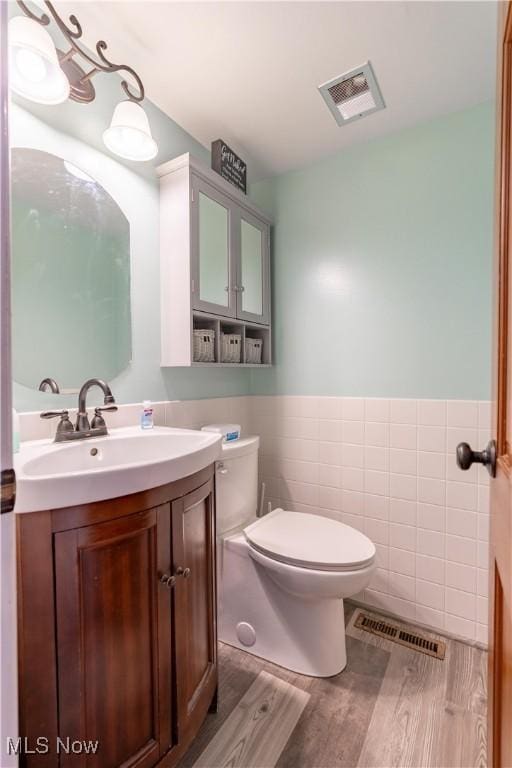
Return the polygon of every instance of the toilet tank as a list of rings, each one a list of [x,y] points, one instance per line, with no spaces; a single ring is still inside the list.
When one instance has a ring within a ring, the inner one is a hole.
[[[258,488],[258,459],[259,437],[254,436],[223,443],[221,457],[216,464],[216,518],[218,535],[223,535],[249,524],[256,519]]]

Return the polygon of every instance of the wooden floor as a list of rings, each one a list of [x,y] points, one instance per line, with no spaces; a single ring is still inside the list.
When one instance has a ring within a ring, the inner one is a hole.
[[[398,768],[473,768],[487,768],[486,751],[486,693],[487,653],[481,650],[449,639],[444,662],[354,628],[354,606],[346,604],[348,664],[339,676],[325,679],[311,678],[293,673],[226,645],[221,645],[219,653],[220,669],[219,713],[208,717],[191,748],[180,764],[180,768],[191,768],[259,674],[263,670],[309,693],[310,698],[297,725],[288,740],[276,764],[277,768],[355,768],[359,767]]]

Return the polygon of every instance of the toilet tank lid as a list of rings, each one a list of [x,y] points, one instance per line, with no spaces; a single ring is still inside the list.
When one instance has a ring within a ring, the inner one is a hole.
[[[259,436],[251,436],[228,442],[222,443],[221,459],[226,460],[257,452],[259,447]]]

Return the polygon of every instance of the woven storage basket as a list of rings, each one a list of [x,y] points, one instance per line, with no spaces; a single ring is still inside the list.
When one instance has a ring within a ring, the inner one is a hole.
[[[221,334],[221,361],[229,363],[240,363],[241,359],[241,334]]]
[[[263,340],[254,338],[246,337],[245,340],[245,362],[251,364],[260,364],[262,360],[262,356]]]
[[[215,341],[215,331],[211,329],[193,329],[193,358],[194,362],[215,362],[215,353],[214,349]]]

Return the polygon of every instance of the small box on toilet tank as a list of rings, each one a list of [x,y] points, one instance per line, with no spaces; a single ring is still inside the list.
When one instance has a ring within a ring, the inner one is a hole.
[[[239,439],[241,434],[241,425],[237,424],[212,424],[201,427],[203,431],[214,432],[223,435],[223,442],[228,442]]]

